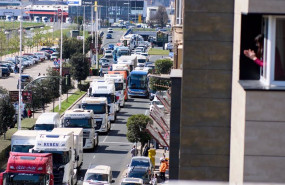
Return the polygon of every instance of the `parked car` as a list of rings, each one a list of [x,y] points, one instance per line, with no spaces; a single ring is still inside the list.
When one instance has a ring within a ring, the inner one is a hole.
[[[150,169],[152,173],[154,169],[154,168],[151,162],[149,157],[139,156],[134,156],[136,157],[132,157],[130,164],[128,166],[128,171],[129,171],[134,167],[138,166],[142,167],[146,167]]]
[[[107,58],[101,58],[99,61],[100,66],[103,62],[111,63],[110,62]]]
[[[121,185],[143,185],[143,180],[140,178],[123,178],[121,182]]]
[[[41,51],[37,52],[33,54],[37,56],[42,60],[40,61],[43,61],[47,59],[45,52]]]
[[[55,53],[52,53],[50,58],[51,60],[56,59],[60,58],[59,57],[59,53],[57,52],[53,52]]]
[[[151,179],[152,173],[148,167],[138,166],[134,166],[134,168],[133,166],[129,172],[128,171],[127,177],[130,178],[139,178],[143,180],[143,184],[149,184],[149,183]]]
[[[112,34],[108,33],[106,36],[106,39],[112,39]]]
[[[2,72],[2,77],[6,77],[10,76],[10,72],[8,68],[6,67],[0,67],[0,68]]]
[[[112,50],[105,50],[104,53],[104,57],[107,58],[112,58],[113,57]]]
[[[56,52],[56,50],[52,48],[46,47],[43,48],[39,51],[45,51],[51,54],[54,52]]]
[[[9,72],[11,73],[15,72],[14,71],[11,66],[5,63],[0,63],[0,67],[8,68]]]
[[[108,28],[108,33],[113,33],[114,32],[112,28]]]

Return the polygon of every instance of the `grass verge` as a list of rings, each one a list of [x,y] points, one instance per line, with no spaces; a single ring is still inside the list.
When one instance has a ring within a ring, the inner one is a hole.
[[[169,55],[169,50],[164,50],[155,48],[151,48],[148,53],[150,55]]]
[[[61,114],[65,111],[77,100],[84,94],[87,92],[83,91],[76,91],[76,92],[69,97],[68,96],[68,100],[69,101],[65,100],[61,103],[61,110],[59,111],[58,108],[60,107],[56,106],[55,108],[55,112],[59,112],[60,115]]]

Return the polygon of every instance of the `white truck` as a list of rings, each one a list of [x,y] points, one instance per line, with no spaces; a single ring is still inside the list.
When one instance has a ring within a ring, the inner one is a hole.
[[[34,153],[51,153],[53,156],[53,166],[54,184],[67,184],[72,185],[76,184],[77,180],[77,169],[74,168],[74,165],[79,157],[75,156],[74,137],[73,131],[67,130],[63,130],[59,133],[55,132],[56,133],[50,132],[38,132],[36,139],[36,145],[30,151]]]
[[[51,131],[55,128],[60,127],[60,117],[59,113],[51,112],[47,112],[49,113],[44,113],[39,116],[35,124],[34,130],[40,130]]]
[[[107,98],[105,97],[84,97],[82,100],[81,108],[89,110],[87,109],[93,110],[95,117],[94,115],[96,122],[95,131],[107,133],[111,128],[111,124],[108,118],[109,113],[108,106]]]
[[[11,138],[11,151],[14,152],[21,152],[28,153],[30,149],[34,147],[36,143],[36,138],[38,131],[34,130],[19,130],[13,134]]]
[[[115,88],[114,81],[108,81],[101,79],[96,79],[94,80],[93,80],[89,87],[88,92],[89,96],[94,97],[106,97],[108,102],[109,110],[110,114],[109,115],[109,119],[112,123],[113,122],[116,120],[116,112],[118,109],[118,105],[116,102],[115,92]]]
[[[81,166],[83,162],[83,129],[81,128],[56,128],[54,129],[53,129],[52,133],[59,133],[59,134],[63,132],[64,131],[72,131],[74,135],[74,143],[75,155],[77,159],[75,165],[74,163],[74,168],[75,168],[79,169]]]
[[[83,149],[94,149],[98,144],[98,135],[95,131],[95,127],[96,123],[95,122],[93,110],[75,109],[74,110],[70,110],[66,111],[63,117],[62,124],[63,127],[68,128],[83,128]]]
[[[124,107],[125,101],[125,97],[124,92],[126,88],[126,85],[124,77],[122,74],[105,74],[104,77],[105,80],[114,80],[115,85],[115,89],[116,97],[118,101],[117,101],[120,107]]]
[[[137,56],[135,55],[130,55],[128,56],[121,56],[121,57],[116,60],[118,60],[117,64],[127,64],[129,68],[129,70],[130,72],[135,69],[136,66],[137,68]]]

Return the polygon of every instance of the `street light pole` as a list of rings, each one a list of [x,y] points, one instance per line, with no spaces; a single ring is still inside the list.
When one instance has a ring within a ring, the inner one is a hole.
[[[21,90],[22,88],[21,81],[22,69],[21,71],[22,67],[22,57],[21,59],[22,55],[22,18],[23,20],[22,15],[22,3],[21,5],[21,11],[20,28],[20,60],[19,77],[19,95],[18,112],[18,130],[21,130],[21,114],[22,98]]]
[[[84,10],[83,19],[83,56],[85,53],[85,6],[83,6]]]
[[[62,77],[62,65],[63,61],[62,54],[63,46],[62,48],[63,44],[63,35],[62,31],[63,19],[63,12],[61,9],[61,35],[60,50],[60,77]],[[60,80],[59,83],[59,112],[61,109],[61,103],[62,87],[62,80]]]
[[[95,17],[96,16],[95,31],[95,41],[96,57],[96,69],[99,69],[98,52],[98,27],[99,29],[98,25],[99,21],[98,20],[98,9],[97,2],[96,0],[95,9],[96,13]]]

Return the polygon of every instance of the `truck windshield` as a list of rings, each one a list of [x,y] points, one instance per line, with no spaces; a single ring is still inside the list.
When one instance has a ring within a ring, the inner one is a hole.
[[[65,165],[69,162],[71,158],[70,151],[34,151],[34,153],[52,153],[53,162],[53,166],[55,167],[59,167],[60,166]]]
[[[89,173],[85,176],[84,182],[85,181],[108,181],[108,175],[106,174]]]
[[[93,110],[94,114],[105,114],[106,112],[106,105],[104,104],[82,104],[82,108],[86,110]]]
[[[123,90],[123,83],[115,83],[115,89],[116,91]]]
[[[138,63],[145,63],[147,61],[144,59],[138,59]]]
[[[145,75],[131,75],[131,77],[129,79],[128,87],[131,89],[141,89],[146,90],[147,88],[147,76]]]
[[[18,173],[8,173],[5,177],[3,181],[3,185],[46,185],[48,182],[48,177],[44,174],[36,174]]]
[[[118,52],[118,56],[129,55],[129,51],[127,50],[119,50]]]
[[[13,145],[12,148],[12,152],[18,152],[29,153],[29,149],[33,148],[35,146],[33,145]]]
[[[86,119],[87,118],[83,119],[78,119],[80,118],[73,119],[75,118],[71,119],[66,119],[65,117],[64,122],[64,127],[70,127],[70,128],[74,127],[78,128],[76,127],[85,128],[92,128],[91,119],[92,118]]]
[[[110,94],[93,94],[93,97],[106,97],[108,102],[108,104],[114,103],[114,96]]]
[[[54,127],[54,124],[36,124],[34,130],[41,130],[52,131]]]

